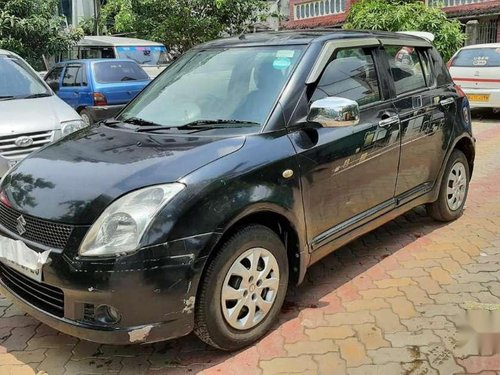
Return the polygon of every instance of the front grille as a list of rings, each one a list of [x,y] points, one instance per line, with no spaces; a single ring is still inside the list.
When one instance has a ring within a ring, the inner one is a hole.
[[[0,204],[0,225],[1,225],[13,233],[18,234],[25,239],[51,248],[60,249],[64,249],[73,231],[73,226],[49,222],[28,216],[24,215],[17,211],[2,204]],[[18,228],[19,224],[18,219],[23,216],[25,223],[25,232],[20,234]]]
[[[52,141],[53,135],[52,131],[38,132],[24,134],[20,134],[5,136],[0,136],[0,155],[8,159],[17,159],[22,158],[37,150]],[[16,140],[22,137],[26,137],[31,138],[32,142],[29,146],[25,147],[20,147],[15,144]]]
[[[0,279],[6,287],[20,298],[30,304],[46,312],[58,317],[64,317],[64,294],[61,289],[42,283],[37,282],[0,262]]]

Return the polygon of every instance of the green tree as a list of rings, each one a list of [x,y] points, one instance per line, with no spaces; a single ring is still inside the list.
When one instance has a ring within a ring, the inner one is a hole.
[[[99,22],[101,26],[101,29],[110,34],[125,33],[130,33],[134,32],[134,24],[135,16],[132,7],[132,0],[108,0],[105,6],[102,7]]]
[[[0,0],[0,48],[10,50],[19,54],[37,69],[43,69],[44,67],[42,56],[54,55],[67,50],[70,46],[81,38],[82,34],[81,30],[68,30],[64,24],[62,18],[57,16],[57,0]]]
[[[101,23],[106,25],[109,33],[126,33],[133,32],[137,37],[157,41],[184,51],[197,44],[225,35],[234,35],[245,31],[254,24],[268,15],[268,5],[266,1],[260,0],[110,0],[102,9]]]
[[[395,31],[424,31],[433,33],[436,37],[433,43],[446,61],[464,44],[465,36],[461,28],[461,24],[456,20],[450,20],[440,8],[427,6],[423,1],[417,0],[360,0],[353,5],[347,18],[344,28],[349,29],[361,29]]]

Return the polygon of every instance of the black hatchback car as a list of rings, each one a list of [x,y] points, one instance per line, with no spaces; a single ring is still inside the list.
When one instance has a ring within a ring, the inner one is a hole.
[[[279,313],[289,284],[300,284],[309,266],[344,244],[419,205],[426,204],[431,217],[443,221],[455,220],[463,213],[475,155],[468,101],[460,88],[454,85],[439,54],[426,39],[402,34],[326,30],[254,34],[211,42],[191,50],[169,67],[114,119],[76,132],[28,157],[5,176],[0,186],[0,290],[33,316],[59,330],[95,342],[119,344],[153,342],[179,337],[194,331],[204,341],[223,350],[234,350],[250,344],[266,333]]]

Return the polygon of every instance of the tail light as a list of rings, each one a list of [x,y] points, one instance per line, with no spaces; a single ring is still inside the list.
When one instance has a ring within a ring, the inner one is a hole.
[[[447,63],[446,65],[449,70],[452,66],[455,58],[453,56]]]
[[[470,127],[471,125],[471,117],[470,106],[468,100],[464,100],[462,103],[462,113],[463,119],[466,125],[466,126]],[[455,84],[455,87],[456,91],[460,98],[467,98],[467,97],[460,85]]]
[[[466,95],[464,91],[463,90],[460,85],[455,84],[455,88],[460,97],[462,98],[466,97]]]
[[[108,105],[107,100],[104,94],[98,92],[94,92],[93,95],[94,106],[104,106]]]

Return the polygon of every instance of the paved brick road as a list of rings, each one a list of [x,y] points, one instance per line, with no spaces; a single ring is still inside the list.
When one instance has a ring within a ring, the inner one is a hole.
[[[182,373],[255,374],[295,373],[306,374],[442,374],[467,373],[500,374],[500,353],[500,335],[480,345],[468,335],[460,335],[456,327],[462,327],[465,310],[479,321],[485,322],[490,310],[500,309],[500,116],[490,116],[475,123],[475,133],[478,139],[478,161],[465,214],[459,221],[446,225],[435,223],[425,216],[423,209],[414,210],[333,254],[310,270],[305,285],[291,290],[279,322],[274,331],[255,346],[234,355],[212,351],[193,337],[156,345],[114,347],[97,345],[62,335],[26,316],[0,296],[0,374],[91,374],[95,373],[150,374]],[[500,332],[500,318],[496,328],[486,327],[486,331]]]

